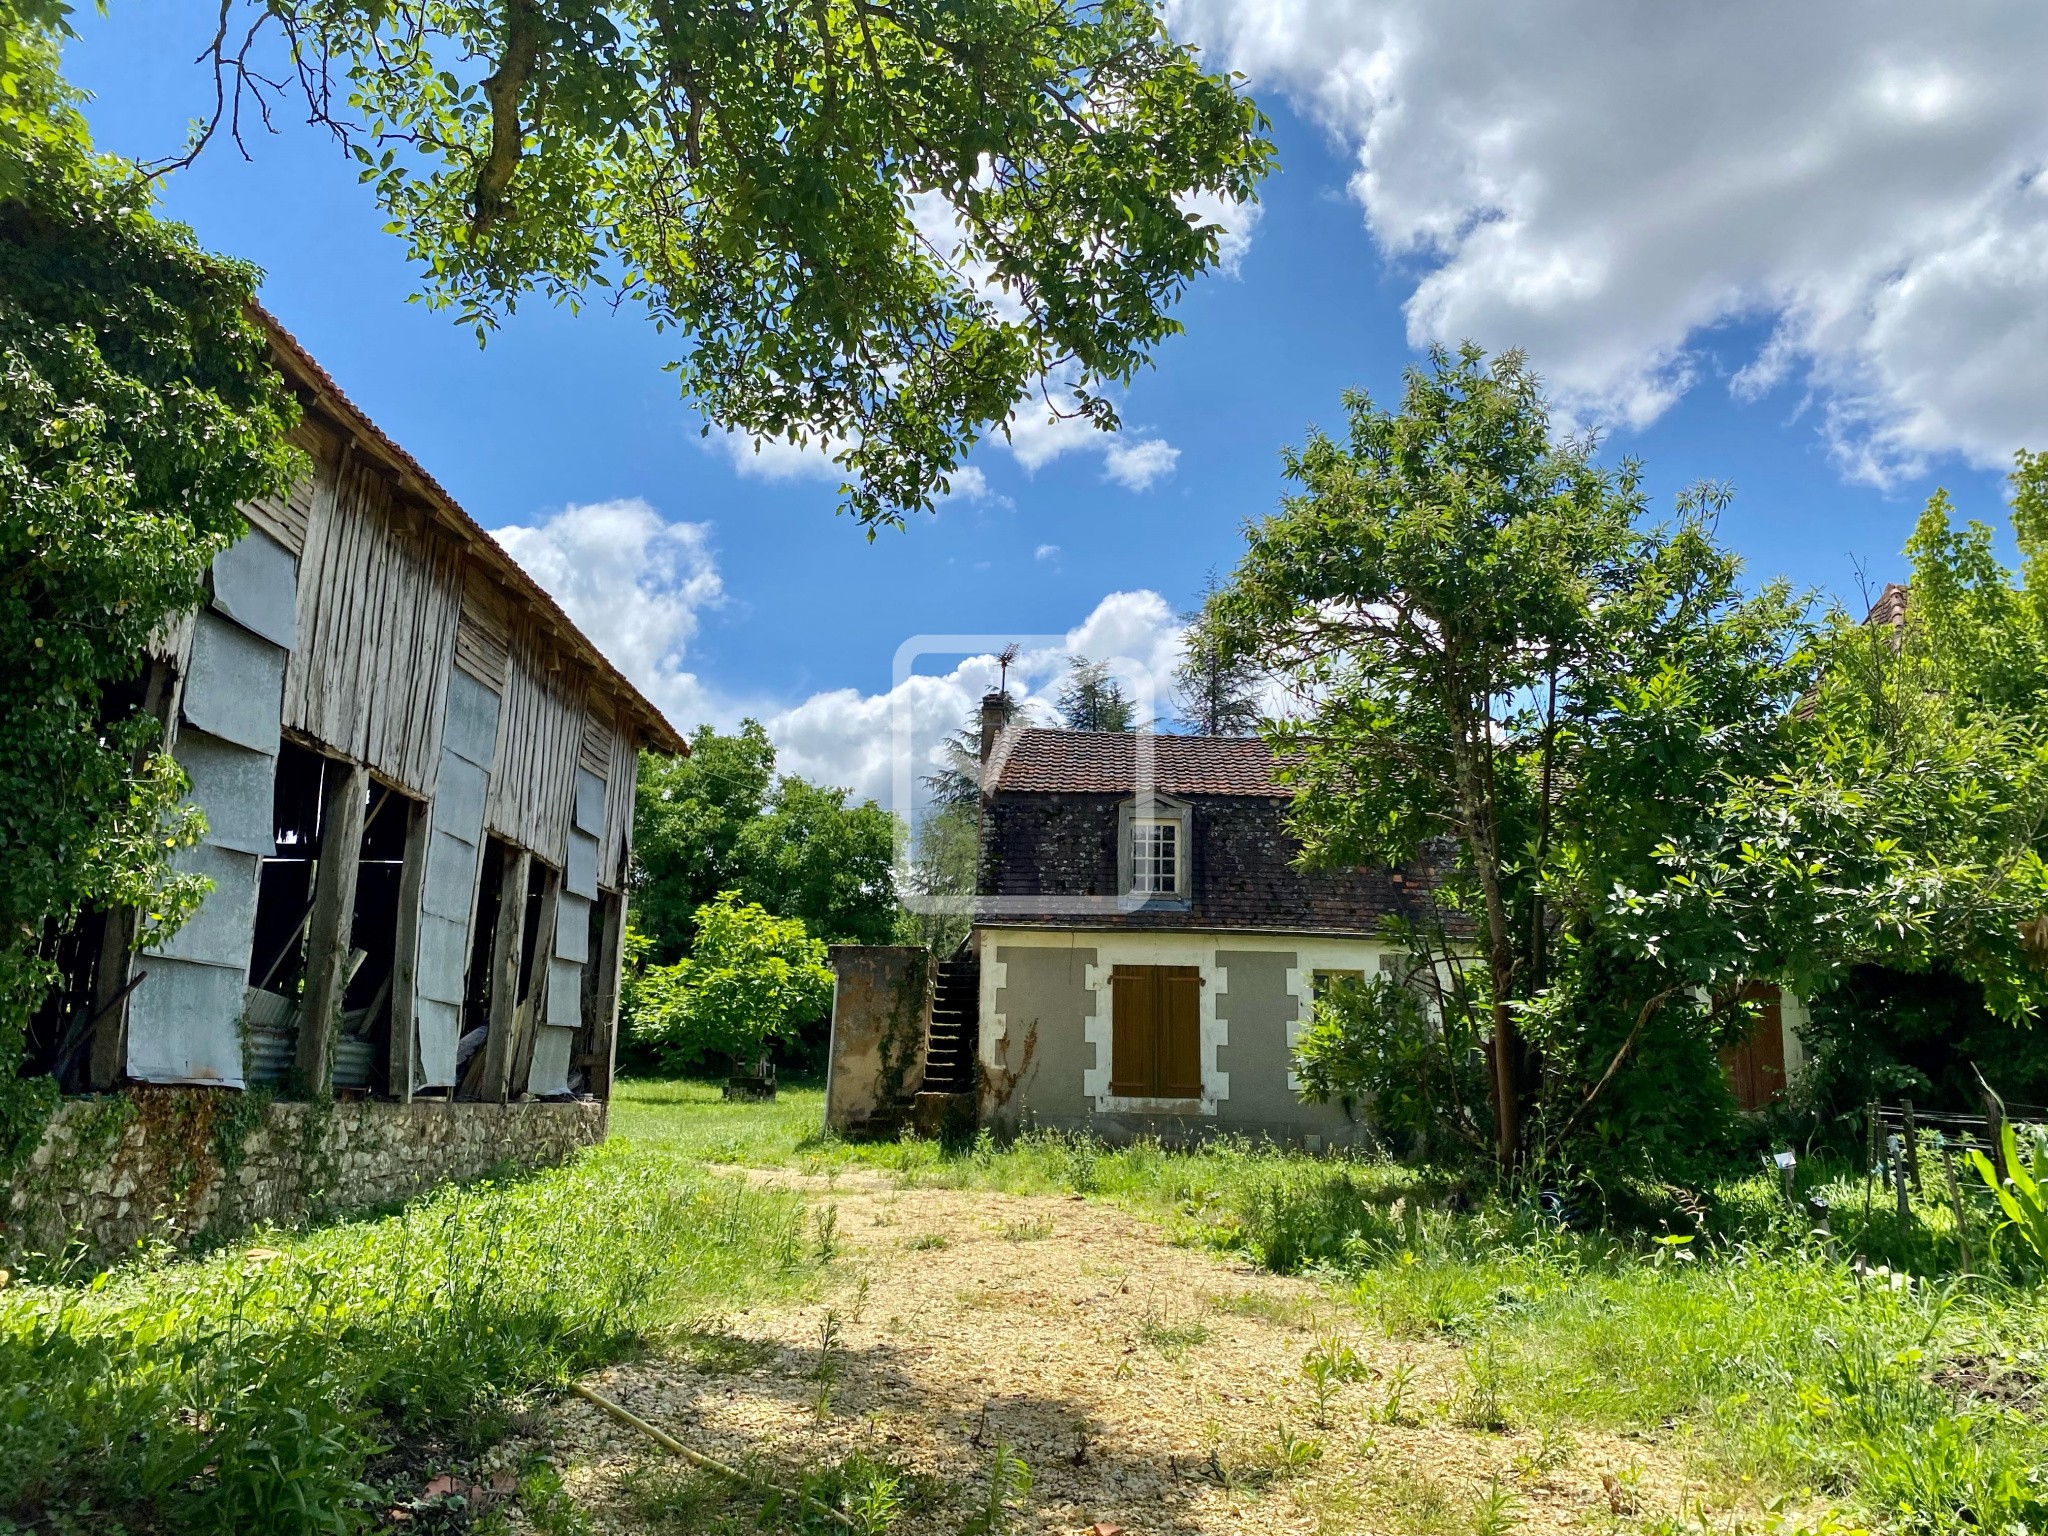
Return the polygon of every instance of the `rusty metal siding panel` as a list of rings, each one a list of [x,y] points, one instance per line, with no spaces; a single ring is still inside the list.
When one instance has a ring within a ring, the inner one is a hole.
[[[564,890],[557,898],[557,920],[552,951],[557,958],[583,964],[589,960],[589,916],[593,904],[591,900]]]
[[[287,548],[262,530],[253,530],[213,559],[211,607],[245,628],[287,651],[295,645],[297,559]]]
[[[574,1029],[543,1025],[537,1030],[528,1075],[528,1091],[537,1097],[561,1096],[568,1094],[567,1074],[574,1033]]]
[[[239,1020],[242,1008],[246,970],[188,962],[160,955],[139,955],[136,966],[144,976],[129,1000],[127,1075],[144,1082],[242,1087],[244,1082]]]
[[[599,865],[599,884],[614,892],[624,889],[630,852],[638,762],[637,740],[633,732],[627,728],[614,733],[610,766],[606,779],[606,802]]]
[[[188,676],[183,691],[181,711],[185,720],[202,731],[263,754],[274,756],[280,740],[278,703],[285,670],[286,652],[208,610],[195,615]]]
[[[383,477],[358,462],[341,465],[316,501],[301,565],[296,620],[298,640],[285,688],[285,723],[417,794],[431,794],[438,761],[452,647],[461,601],[463,550],[417,509],[397,503]]]
[[[173,753],[191,780],[191,800],[205,815],[208,827],[204,840],[215,847],[262,856],[275,854],[274,797],[275,757],[221,740],[193,727],[179,732]]]
[[[552,658],[531,625],[522,625],[515,636],[499,731],[500,747],[486,810],[487,829],[513,843],[525,847],[556,868],[563,866],[574,797],[574,779],[583,733],[585,682],[579,668],[549,665]]]
[[[149,959],[159,955],[188,962],[226,967],[246,976],[250,963],[261,860],[257,855],[202,844],[177,851],[171,862],[180,873],[198,873],[213,881],[213,889],[186,922],[140,962],[146,969]]]

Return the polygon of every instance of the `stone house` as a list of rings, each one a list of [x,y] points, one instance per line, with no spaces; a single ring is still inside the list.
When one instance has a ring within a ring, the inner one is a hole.
[[[984,774],[980,874],[970,952],[978,973],[981,1115],[991,1123],[1089,1131],[1110,1138],[1236,1133],[1314,1147],[1354,1141],[1361,1129],[1346,1107],[1304,1102],[1289,1054],[1319,992],[1338,977],[1363,977],[1399,960],[1399,947],[1380,936],[1388,917],[1423,917],[1430,881],[1420,869],[1303,871],[1284,818],[1293,791],[1277,782],[1272,751],[1261,739],[1080,732],[1025,727],[997,735]]]

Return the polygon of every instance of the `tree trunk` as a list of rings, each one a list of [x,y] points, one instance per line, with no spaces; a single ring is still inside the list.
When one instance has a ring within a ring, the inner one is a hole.
[[[1503,1173],[1515,1166],[1520,1150],[1519,1090],[1517,1064],[1519,1042],[1508,999],[1514,968],[1513,940],[1501,887],[1495,810],[1482,758],[1491,750],[1491,719],[1474,722],[1466,711],[1454,710],[1454,767],[1466,840],[1480,878],[1485,904],[1493,1034],[1492,1090],[1496,1159]]]

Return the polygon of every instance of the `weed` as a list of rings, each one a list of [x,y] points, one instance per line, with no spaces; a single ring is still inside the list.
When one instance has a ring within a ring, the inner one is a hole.
[[[949,1240],[945,1235],[938,1233],[924,1233],[912,1240],[908,1246],[914,1251],[933,1251],[945,1249],[949,1246]]]
[[[814,1254],[820,1264],[829,1263],[836,1257],[839,1249],[838,1236],[838,1210],[836,1205],[828,1205],[816,1213]]]
[[[1170,1360],[1180,1361],[1190,1350],[1207,1342],[1210,1336],[1208,1327],[1198,1320],[1182,1318],[1169,1319],[1148,1304],[1146,1312],[1138,1325],[1137,1339]]]
[[[1413,1362],[1404,1359],[1396,1364],[1386,1378],[1386,1391],[1377,1415],[1381,1423],[1392,1425],[1400,1425],[1414,1422],[1407,1408],[1407,1398],[1415,1373]]]
[[[529,1464],[518,1484],[518,1496],[521,1507],[538,1536],[589,1536],[591,1525],[583,1510],[565,1491],[558,1471],[545,1461]]]
[[[1470,1529],[1473,1536],[1503,1536],[1518,1523],[1523,1505],[1519,1496],[1511,1486],[1503,1485],[1497,1476],[1490,1481],[1487,1491],[1476,1501],[1471,1514]]]
[[[1283,1421],[1278,1428],[1276,1438],[1265,1447],[1267,1459],[1275,1474],[1283,1476],[1297,1475],[1322,1458],[1324,1448],[1321,1441],[1311,1437],[1300,1437]]]
[[[1023,1502],[1028,1499],[1032,1484],[1030,1467],[999,1438],[993,1450],[986,1494],[982,1505],[960,1528],[959,1536],[1010,1536]]]
[[[1525,1480],[1535,1480],[1567,1463],[1576,1452],[1577,1447],[1571,1436],[1553,1423],[1539,1427],[1537,1445],[1515,1458],[1514,1466],[1518,1475]]]
[[[1048,1217],[1006,1221],[1001,1230],[1001,1235],[1007,1242],[1022,1242],[1044,1240],[1053,1234],[1053,1221]]]
[[[1302,1374],[1310,1382],[1316,1403],[1316,1420],[1318,1427],[1327,1429],[1330,1423],[1329,1408],[1340,1386],[1364,1379],[1368,1372],[1348,1343],[1332,1330],[1319,1335],[1316,1343],[1303,1357]]]
[[[1465,1384],[1454,1403],[1452,1411],[1454,1421],[1464,1427],[1501,1432],[1509,1427],[1505,1379],[1495,1334],[1490,1330],[1481,1341],[1465,1351]]]

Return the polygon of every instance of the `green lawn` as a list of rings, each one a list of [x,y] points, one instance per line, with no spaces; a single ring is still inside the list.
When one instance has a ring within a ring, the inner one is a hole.
[[[908,1184],[1083,1194],[1124,1203],[1193,1247],[1237,1252],[1276,1270],[1309,1270],[1367,1329],[1448,1340],[1464,1352],[1465,1380],[1450,1413],[1465,1425],[1534,1427],[1561,1439],[1589,1427],[1680,1439],[1718,1483],[1877,1530],[1963,1536],[2048,1531],[2048,1306],[2022,1270],[1960,1278],[1945,1201],[1928,1200],[1904,1228],[1879,1200],[1866,1226],[1856,1183],[1835,1179],[1836,1235],[1813,1237],[1764,1176],[1735,1176],[1665,1212],[1636,1190],[1629,1220],[1555,1222],[1532,1202],[1389,1162],[1325,1160],[1227,1142],[1189,1153],[1029,1135],[1011,1146],[847,1145],[821,1136],[822,1094],[796,1085],[770,1105],[724,1103],[713,1084],[622,1083],[613,1107],[612,1141],[558,1170],[431,1195],[397,1213],[251,1238],[205,1258],[132,1264],[87,1284],[0,1287],[0,1530],[139,1532],[348,1531],[421,1481],[422,1471],[490,1444],[522,1402],[579,1372],[693,1330],[735,1306],[815,1285],[824,1264],[816,1219],[797,1196],[755,1189],[706,1165],[882,1170]]]

